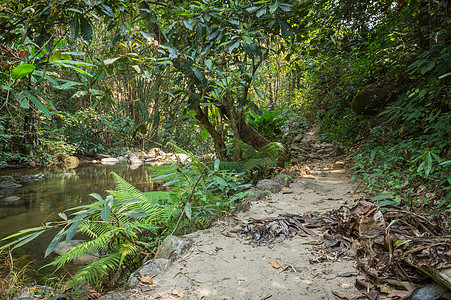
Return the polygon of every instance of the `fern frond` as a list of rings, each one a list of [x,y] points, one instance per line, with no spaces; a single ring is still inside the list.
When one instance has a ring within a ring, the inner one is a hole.
[[[112,196],[114,196],[116,201],[122,201],[135,198],[141,198],[144,194],[136,188],[114,172],[109,173],[113,178],[114,183],[117,191],[107,191],[110,193],[115,193],[117,194]]]
[[[80,269],[71,279],[69,283],[72,285],[77,285],[81,283],[87,282],[90,284],[100,281],[98,280],[110,272],[118,269],[120,265],[121,259],[121,252],[114,252]]]

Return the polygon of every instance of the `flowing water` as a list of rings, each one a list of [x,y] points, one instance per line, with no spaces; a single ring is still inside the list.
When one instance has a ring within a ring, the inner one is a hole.
[[[0,239],[26,228],[39,226],[44,222],[55,220],[60,220],[58,213],[70,208],[94,202],[94,198],[90,197],[89,193],[98,193],[104,197],[108,194],[106,190],[115,189],[110,173],[113,171],[142,191],[147,192],[157,189],[156,185],[149,181],[150,172],[146,165],[137,165],[119,164],[113,165],[91,164],[81,164],[74,168],[63,168],[42,170],[18,169],[0,169],[0,176],[13,176],[16,182],[23,185],[22,187],[11,189],[0,189]],[[32,260],[37,268],[51,261],[53,256],[44,260],[43,255],[54,234],[44,234],[26,245],[13,251],[14,257],[21,257],[22,264]],[[44,178],[40,180],[20,181],[21,176],[43,173]]]

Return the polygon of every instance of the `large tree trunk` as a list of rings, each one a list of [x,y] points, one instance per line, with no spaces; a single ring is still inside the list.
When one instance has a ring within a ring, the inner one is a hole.
[[[265,137],[257,131],[250,125],[246,123],[244,116],[240,113],[238,112],[236,117],[239,134],[239,138],[246,143],[250,145],[257,150],[261,150],[262,148],[270,143],[270,141]]]
[[[213,140],[216,156],[221,160],[227,160],[227,152],[226,150],[227,148],[225,144],[224,140],[220,134],[213,125],[208,118],[208,114],[202,110],[200,106],[196,104],[195,103],[194,108],[196,113],[196,117],[198,121],[202,124],[209,133]]]

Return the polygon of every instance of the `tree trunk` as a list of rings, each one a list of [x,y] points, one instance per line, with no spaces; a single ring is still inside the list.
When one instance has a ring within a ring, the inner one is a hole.
[[[196,113],[196,117],[198,121],[202,124],[209,133],[213,140],[216,156],[221,160],[227,160],[228,156],[227,155],[226,146],[223,138],[222,137],[211,123],[209,119],[208,120],[208,115],[202,111],[201,107],[197,104],[195,104],[194,107]]]
[[[25,148],[24,154],[28,154],[32,156],[33,156],[33,151],[34,147],[38,144],[38,120],[36,112],[36,108],[35,104],[31,103],[30,102],[30,107],[27,114],[24,119],[24,144],[30,146],[30,148]],[[30,151],[29,154],[25,152]]]

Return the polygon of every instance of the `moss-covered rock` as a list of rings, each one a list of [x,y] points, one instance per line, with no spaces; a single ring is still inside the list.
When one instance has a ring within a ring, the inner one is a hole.
[[[376,83],[365,87],[358,92],[353,98],[351,103],[351,107],[354,112],[359,115],[364,115],[371,116],[376,114],[387,104],[389,99],[391,95],[392,87],[389,85],[378,83]]]

